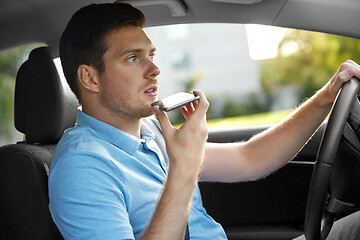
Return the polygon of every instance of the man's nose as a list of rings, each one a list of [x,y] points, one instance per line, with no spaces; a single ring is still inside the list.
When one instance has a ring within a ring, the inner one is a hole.
[[[160,70],[158,66],[153,62],[151,62],[150,65],[149,70],[147,75],[149,76],[147,77],[153,78],[157,77],[160,73]]]

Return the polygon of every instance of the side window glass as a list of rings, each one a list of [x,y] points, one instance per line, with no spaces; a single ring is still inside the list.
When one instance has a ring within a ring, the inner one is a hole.
[[[187,24],[145,28],[146,32],[157,48],[157,63],[162,71],[159,77],[160,87],[160,98],[167,96],[178,91],[203,90],[210,102],[210,108],[207,116],[210,129],[239,127],[253,125],[273,124],[280,121],[305,99],[311,96],[328,81],[331,76],[336,72],[341,63],[349,59],[360,61],[360,40],[321,33],[257,25],[227,24]],[[170,114],[173,123],[180,123],[184,121],[179,110]]]

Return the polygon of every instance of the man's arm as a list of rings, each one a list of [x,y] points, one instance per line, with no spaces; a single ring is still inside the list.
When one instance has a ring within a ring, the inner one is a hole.
[[[225,144],[215,144],[207,143],[205,149],[205,155],[201,179],[207,181],[224,181],[226,182],[254,180],[265,176],[281,167],[294,157],[302,148],[318,128],[330,111],[333,103],[342,84],[354,76],[360,79],[360,69],[359,65],[352,61],[346,61],[339,69],[326,85],[323,86],[318,92],[299,107],[291,114],[281,122],[273,127],[255,136],[246,142]]]
[[[167,179],[161,196],[153,217],[142,239],[155,239],[159,240],[176,239],[183,240],[188,218],[192,198],[195,187],[197,185],[198,177],[203,160],[204,150],[204,146],[207,138],[206,113],[209,105],[204,94],[199,92],[194,93],[201,96],[199,102],[194,103],[192,111],[188,113],[186,122],[178,129],[173,127],[165,113],[155,109],[167,146],[167,152],[169,156],[169,167]]]

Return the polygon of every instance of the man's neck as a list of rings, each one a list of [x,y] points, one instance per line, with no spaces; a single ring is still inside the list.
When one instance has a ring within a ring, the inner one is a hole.
[[[120,116],[120,114],[109,113],[105,114],[98,111],[93,111],[89,109],[83,107],[82,110],[85,113],[97,119],[98,120],[108,124],[114,127],[130,134],[136,137],[140,138],[140,136],[141,118],[132,118],[128,116]]]

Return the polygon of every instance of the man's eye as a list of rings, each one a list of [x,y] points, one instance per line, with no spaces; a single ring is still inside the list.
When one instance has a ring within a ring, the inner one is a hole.
[[[138,59],[134,56],[132,56],[128,58],[127,61],[131,63],[135,63],[137,60]]]
[[[149,59],[151,59],[153,61],[155,58],[155,54],[151,54],[150,56],[149,54]]]

